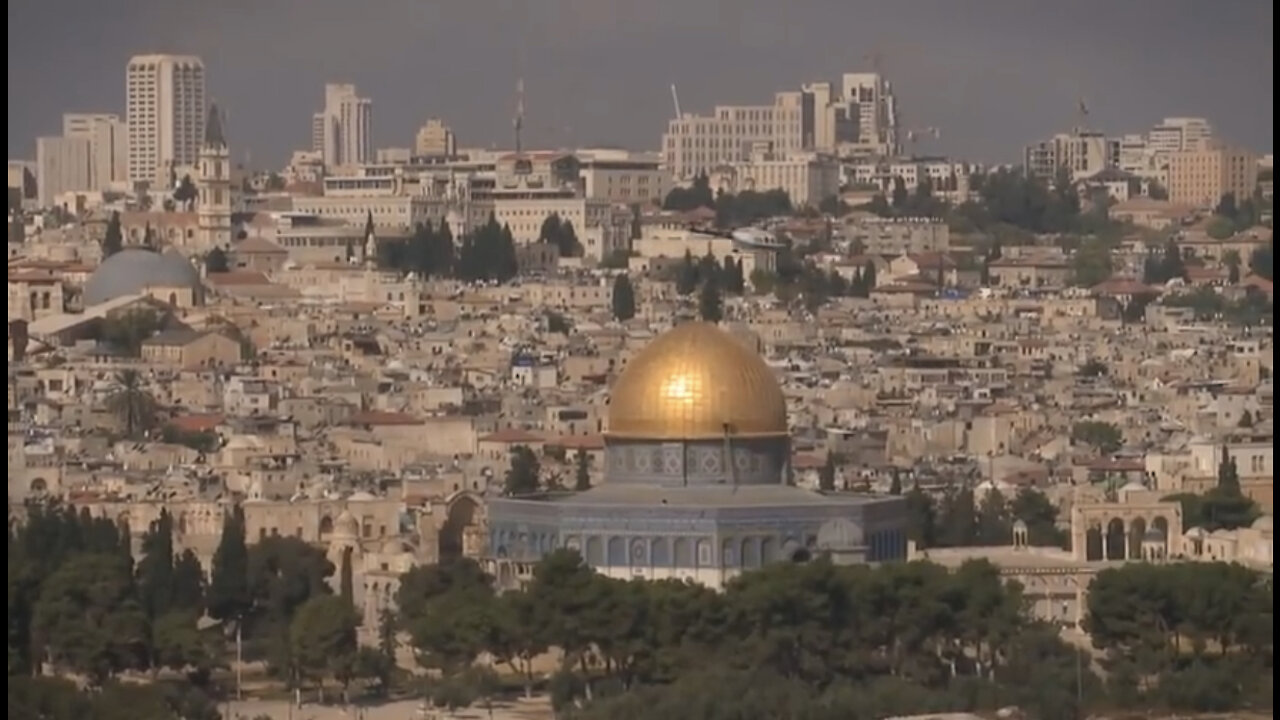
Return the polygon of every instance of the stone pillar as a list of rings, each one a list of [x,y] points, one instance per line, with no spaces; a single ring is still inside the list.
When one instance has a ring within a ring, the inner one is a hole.
[[[1105,527],[1101,532],[1102,558],[1104,561],[1109,559],[1109,548],[1110,542],[1109,533]]]

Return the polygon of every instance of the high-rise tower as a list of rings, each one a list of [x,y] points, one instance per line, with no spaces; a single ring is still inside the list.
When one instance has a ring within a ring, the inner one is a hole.
[[[231,167],[229,151],[224,134],[223,123],[216,104],[211,104],[204,127],[205,133],[198,157],[196,182],[198,193],[197,222],[198,226],[197,248],[205,253],[215,247],[228,248],[231,242]]]
[[[126,117],[128,141],[128,179],[132,184],[147,183],[154,189],[165,186],[172,168],[194,166],[200,150],[205,118],[205,69],[200,58],[192,56],[160,55],[143,55],[131,58],[127,67]]]
[[[325,105],[323,110],[313,116],[311,129],[313,149],[317,143],[327,168],[346,168],[374,161],[372,133],[372,100],[359,96],[353,84],[326,84],[325,89]]]

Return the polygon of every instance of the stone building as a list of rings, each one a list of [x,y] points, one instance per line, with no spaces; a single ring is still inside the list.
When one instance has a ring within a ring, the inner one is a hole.
[[[816,492],[789,484],[790,441],[786,399],[770,367],[734,337],[710,324],[690,321],[660,336],[630,361],[612,389],[604,451],[605,483],[584,492],[565,495],[494,499],[488,504],[489,566],[501,586],[523,581],[539,558],[557,548],[577,549],[595,570],[616,578],[681,578],[718,588],[744,571],[780,560],[802,561],[823,553],[840,562],[877,562],[906,558],[904,502],[899,498]]]

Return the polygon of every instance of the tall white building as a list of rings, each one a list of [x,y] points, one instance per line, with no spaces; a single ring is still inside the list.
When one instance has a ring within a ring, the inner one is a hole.
[[[1178,152],[1197,152],[1210,149],[1209,144],[1214,136],[1211,124],[1206,118],[1184,117],[1172,117],[1164,119],[1150,130],[1147,137],[1148,149],[1155,154],[1164,154]]]
[[[65,192],[76,191],[90,191],[92,158],[90,141],[84,138],[72,137],[39,137],[36,142],[36,166],[37,200],[40,207],[50,207],[54,205],[57,196]]]
[[[877,73],[845,73],[842,77],[842,95],[840,99],[851,124],[856,123],[857,135],[852,142],[853,150],[880,155],[895,155],[899,153],[898,122],[898,111],[891,85],[884,77]]]
[[[127,83],[126,115],[128,142],[128,179],[132,184],[145,183],[154,187],[166,186],[172,168],[195,165],[204,135],[206,81],[204,65],[200,58],[192,56],[162,55],[141,55],[131,59],[127,67]]]
[[[341,168],[374,162],[374,150],[372,134],[372,100],[358,96],[354,84],[326,84],[325,89],[325,102],[324,109],[312,117],[312,148],[320,151],[327,168]],[[320,147],[314,147],[318,142]]]
[[[124,188],[128,186],[128,149],[127,126],[116,114],[88,113],[63,114],[63,137],[89,140],[91,157],[89,188],[100,191]]]

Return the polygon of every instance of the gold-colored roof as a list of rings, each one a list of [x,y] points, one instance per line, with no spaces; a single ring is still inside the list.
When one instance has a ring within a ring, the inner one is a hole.
[[[655,339],[629,362],[611,390],[607,435],[612,437],[663,440],[724,438],[727,427],[732,436],[775,436],[788,434],[786,401],[774,373],[761,358],[719,327],[705,322],[686,322]]]

